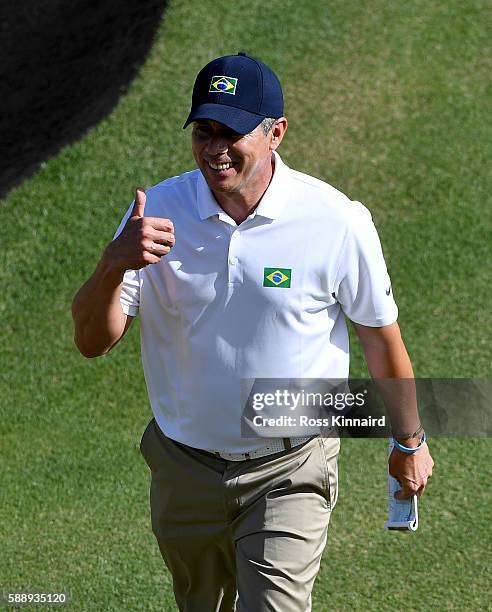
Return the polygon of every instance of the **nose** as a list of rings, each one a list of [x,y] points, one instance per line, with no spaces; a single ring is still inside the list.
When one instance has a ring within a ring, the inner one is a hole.
[[[214,134],[208,139],[207,146],[207,153],[211,156],[216,156],[227,151],[228,147],[228,143],[226,139],[219,134]]]

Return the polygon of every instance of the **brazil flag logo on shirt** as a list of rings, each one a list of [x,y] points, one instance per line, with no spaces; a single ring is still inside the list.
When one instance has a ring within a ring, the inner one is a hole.
[[[213,76],[210,85],[209,92],[222,93],[227,93],[235,96],[238,79],[236,78],[225,76]]]
[[[264,268],[263,286],[267,287],[290,288],[291,284],[292,269],[280,268]]]

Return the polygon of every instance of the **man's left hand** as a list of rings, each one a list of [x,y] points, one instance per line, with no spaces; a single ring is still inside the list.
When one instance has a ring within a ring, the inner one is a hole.
[[[393,450],[389,458],[389,471],[390,475],[397,479],[401,485],[402,489],[395,494],[395,499],[407,499],[411,497],[415,494],[420,497],[424,491],[428,481],[432,474],[432,470],[434,463],[426,443],[425,442],[422,448],[412,454],[405,453],[395,448]]]

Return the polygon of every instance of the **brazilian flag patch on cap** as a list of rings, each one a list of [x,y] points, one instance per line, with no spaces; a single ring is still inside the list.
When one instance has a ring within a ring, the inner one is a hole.
[[[239,79],[231,77],[225,76],[213,76],[210,85],[209,92],[222,93],[227,93],[232,95],[236,95],[236,88],[238,80]]]
[[[290,288],[291,284],[292,269],[280,268],[264,268],[263,286],[267,287]]]

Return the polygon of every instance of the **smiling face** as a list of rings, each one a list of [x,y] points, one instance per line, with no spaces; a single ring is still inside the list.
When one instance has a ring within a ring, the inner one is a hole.
[[[268,186],[272,176],[272,151],[276,149],[287,126],[283,127],[282,118],[280,127],[275,126],[265,135],[261,125],[257,126],[250,134],[239,134],[222,124],[212,120],[199,120],[193,123],[192,140],[193,153],[197,164],[219,204],[229,200],[242,200],[247,203],[256,203],[261,197]]]

